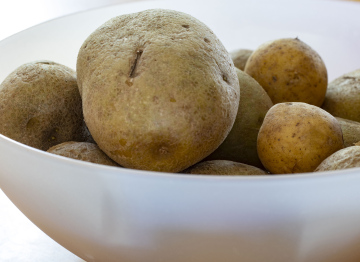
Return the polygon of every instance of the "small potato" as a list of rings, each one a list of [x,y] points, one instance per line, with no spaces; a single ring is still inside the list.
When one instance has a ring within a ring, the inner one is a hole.
[[[338,151],[326,158],[315,170],[315,172],[327,171],[334,170],[340,170],[349,168],[360,167],[360,146],[351,146]]]
[[[236,68],[237,68],[243,71],[245,68],[246,63],[248,59],[253,52],[253,50],[247,49],[239,49],[232,52],[230,52],[231,57]]]
[[[229,160],[255,166],[261,168],[263,167],[257,153],[257,138],[260,127],[267,112],[273,105],[272,101],[262,87],[254,79],[244,72],[238,69],[236,70],[239,81],[241,97],[241,102],[239,105],[238,111],[235,122],[229,134],[224,141],[206,160],[212,160],[216,159]]]
[[[120,166],[108,157],[96,144],[87,142],[80,142],[68,141],[70,142],[65,142],[58,145],[54,146],[47,150],[47,152],[66,157],[79,160],[100,164],[112,166]]]
[[[269,95],[274,104],[284,102],[303,102],[317,106],[321,106],[324,100],[328,82],[327,74],[327,70],[323,61],[316,51],[306,44],[297,38],[286,38],[272,41],[264,44],[254,51],[246,63],[245,72],[254,78],[265,90]]]
[[[291,103],[280,103],[273,106],[266,115],[259,132],[257,145],[259,157],[265,168],[272,173],[276,174],[295,173],[312,172],[327,157],[344,147],[341,128],[337,120],[327,112],[318,107],[304,103],[296,102]]]
[[[354,144],[360,141],[360,123],[355,121],[350,120],[341,118],[339,117],[335,117],[338,121],[341,126],[342,131],[343,135],[344,143],[345,147],[354,146]]]
[[[267,172],[259,168],[241,163],[225,160],[212,160],[210,161],[206,161],[198,163],[184,171],[184,173],[191,174],[217,175],[227,175],[231,176],[240,175],[267,175]]]
[[[355,121],[360,122],[360,69],[354,71],[344,75],[336,79],[329,83],[324,102],[322,108],[334,116]]]
[[[75,71],[63,65],[50,61],[37,61],[22,65],[10,74],[0,85],[0,133],[19,142],[42,150],[46,150],[52,146],[69,140],[83,141],[90,137],[83,120],[81,98],[79,93]]]

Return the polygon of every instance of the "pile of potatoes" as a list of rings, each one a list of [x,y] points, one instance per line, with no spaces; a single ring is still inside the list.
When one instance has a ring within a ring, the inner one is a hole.
[[[206,25],[189,15],[173,10],[154,9],[115,17],[99,27],[85,40],[78,53],[76,71],[53,61],[35,61],[22,65],[9,75],[0,85],[0,133],[29,146],[63,156],[90,162],[124,168],[188,174],[223,175],[260,175],[301,173],[340,169],[360,166],[360,70],[349,73],[329,83],[325,64],[317,52],[298,38],[277,39],[263,44],[254,50],[242,49],[229,53],[216,36]]]

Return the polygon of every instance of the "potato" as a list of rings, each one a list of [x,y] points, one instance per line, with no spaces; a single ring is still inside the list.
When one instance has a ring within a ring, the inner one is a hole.
[[[235,67],[243,71],[245,68],[246,63],[248,59],[253,52],[253,50],[247,49],[237,49],[237,50],[230,52],[231,57],[234,63]]]
[[[288,103],[280,103],[275,105],[269,110],[259,131],[257,147],[260,160],[266,169],[272,173],[276,174],[312,172],[327,157],[344,147],[341,128],[337,120],[330,114],[318,107],[304,103],[298,102]]]
[[[355,121],[350,120],[341,118],[339,117],[335,117],[338,121],[341,127],[343,135],[344,143],[345,147],[354,146],[354,144],[360,141],[360,123]]]
[[[52,147],[47,150],[47,152],[58,155],[74,159],[100,164],[112,166],[120,166],[112,160],[103,152],[101,150],[96,144],[87,142],[82,142],[68,141],[70,142],[65,142]]]
[[[210,161],[206,161],[198,163],[191,167],[185,170],[184,173],[191,174],[217,175],[226,175],[230,176],[241,175],[267,175],[267,172],[259,168],[249,165],[232,161],[224,160],[212,160]]]
[[[19,67],[8,76],[0,85],[0,133],[19,142],[42,150],[46,150],[50,147],[63,142],[72,140],[77,141],[82,141],[86,140],[86,128],[83,118],[80,94],[77,85],[76,75],[75,71],[63,65],[50,61],[35,61],[23,65]]]
[[[111,158],[122,166],[137,169],[172,172],[178,172],[196,163],[214,151],[223,141],[230,131],[235,120],[240,96],[238,79],[230,56],[222,44],[210,29],[193,17],[177,11],[155,9],[115,17],[93,32],[84,42],[79,52],[77,63],[78,82],[82,94],[84,118],[92,136],[100,148]]]
[[[306,44],[297,38],[286,38],[279,39],[265,43],[255,50],[246,63],[245,72],[254,78],[266,91],[274,104],[284,102],[303,102],[317,106],[321,106],[324,100],[328,82],[327,74],[327,70],[323,61],[316,51]]]
[[[315,170],[315,172],[327,171],[334,170],[339,170],[357,167],[360,167],[360,146],[351,146],[338,151],[326,158]]]
[[[360,69],[358,69],[342,76],[334,80],[329,83],[324,102],[322,108],[334,116],[355,121],[360,122]]]
[[[209,160],[216,159],[229,160],[255,166],[261,168],[263,167],[257,153],[257,137],[264,118],[267,112],[273,105],[270,98],[261,86],[252,77],[237,68],[237,74],[239,81],[241,97],[241,102],[239,105],[237,116],[234,124],[229,134],[222,144],[208,157],[205,159]]]

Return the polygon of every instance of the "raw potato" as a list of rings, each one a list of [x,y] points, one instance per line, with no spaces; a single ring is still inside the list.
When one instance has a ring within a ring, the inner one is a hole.
[[[259,168],[241,163],[225,160],[213,160],[201,162],[185,170],[184,173],[191,174],[215,175],[226,175],[230,176],[241,175],[247,176],[248,175],[267,175],[267,172]]]
[[[284,102],[303,102],[317,106],[321,106],[324,100],[328,82],[327,74],[327,70],[323,61],[316,51],[306,44],[297,38],[286,38],[269,42],[262,45],[257,49],[253,53],[249,58],[244,71],[254,78],[265,90],[269,95],[274,104]]]
[[[236,116],[239,100],[239,85],[234,66],[229,54],[219,40],[209,28],[194,18],[184,13],[169,10],[155,9],[113,18],[92,33],[83,44],[78,54],[77,69],[79,86],[82,93],[84,117],[91,134],[98,145],[108,156],[124,167],[147,170],[174,172],[178,172],[196,163],[214,151],[223,141],[231,129]]]
[[[360,167],[360,146],[351,146],[336,152],[324,160],[315,170],[315,172],[327,171],[334,170],[339,170],[357,167]]]
[[[324,105],[323,103],[322,108],[334,116],[355,121],[360,122],[360,69],[354,71],[344,75],[336,79],[329,83],[325,98]]]
[[[58,145],[54,146],[47,150],[47,152],[66,157],[79,160],[100,164],[112,166],[120,166],[108,157],[96,144],[87,142],[80,142],[68,141],[70,142],[65,142]]]
[[[342,131],[343,135],[344,143],[345,147],[354,146],[354,144],[360,141],[360,123],[355,121],[344,119],[339,117],[335,117],[338,121],[341,126]]]
[[[291,103],[280,103],[273,106],[268,112],[260,129],[258,137],[258,153],[261,161],[266,169],[274,174],[296,173],[311,172],[327,157],[344,147],[341,128],[337,120],[327,112],[318,107],[304,103],[296,102]]]
[[[253,50],[245,49],[239,49],[230,53],[232,59],[234,63],[235,67],[243,71],[245,68],[246,63],[248,59],[253,52]]]
[[[75,71],[65,66],[49,61],[37,61],[22,65],[10,74],[0,85],[0,133],[19,142],[42,150],[46,150],[52,146],[69,140],[80,141],[85,141],[86,129],[83,119],[81,100],[78,89]]]
[[[263,167],[257,153],[257,138],[259,130],[263,122],[263,120],[267,112],[273,105],[271,100],[262,87],[251,77],[237,68],[237,74],[240,86],[241,102],[239,105],[238,112],[235,122],[232,129],[227,137],[221,145],[207,158],[208,160],[215,159],[229,160],[255,166],[261,168]]]

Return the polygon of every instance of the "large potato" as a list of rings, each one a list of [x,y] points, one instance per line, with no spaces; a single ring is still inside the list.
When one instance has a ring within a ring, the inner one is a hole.
[[[257,137],[264,118],[267,112],[273,105],[272,101],[262,87],[252,77],[237,68],[237,74],[239,82],[241,95],[241,100],[235,122],[229,134],[222,144],[206,159],[214,159],[229,160],[263,168],[257,152]]]
[[[84,141],[91,137],[87,132],[83,119],[81,99],[77,85],[76,75],[75,71],[65,66],[49,61],[37,61],[22,65],[11,73],[0,85],[0,133],[22,143],[42,150],[46,150],[50,147],[60,143],[72,140],[77,141]]]
[[[325,100],[322,106],[323,109],[327,111],[334,116],[355,121],[360,122],[360,69],[358,69],[342,76],[330,82],[326,93]]]
[[[109,157],[125,167],[148,170],[178,172],[198,162],[216,149],[228,134],[235,120],[239,101],[239,85],[234,66],[229,54],[213,32],[201,22],[186,14],[169,10],[156,9],[115,17],[100,27],[87,38],[79,51],[77,63],[78,82],[82,94],[84,117],[91,134],[98,145]]]
[[[284,102],[303,102],[317,106],[321,106],[324,100],[328,82],[327,74],[327,70],[323,61],[316,51],[306,44],[297,38],[286,38],[284,39],[279,39],[265,43],[255,50],[249,58],[247,62],[244,70],[257,81],[265,90],[268,93],[274,104]]]
[[[344,147],[341,128],[337,120],[327,112],[318,107],[304,103],[296,102],[291,103],[280,103],[273,106],[266,115],[263,124],[260,129],[258,137],[258,153],[261,161],[266,169],[275,174],[312,172],[327,157]]]

